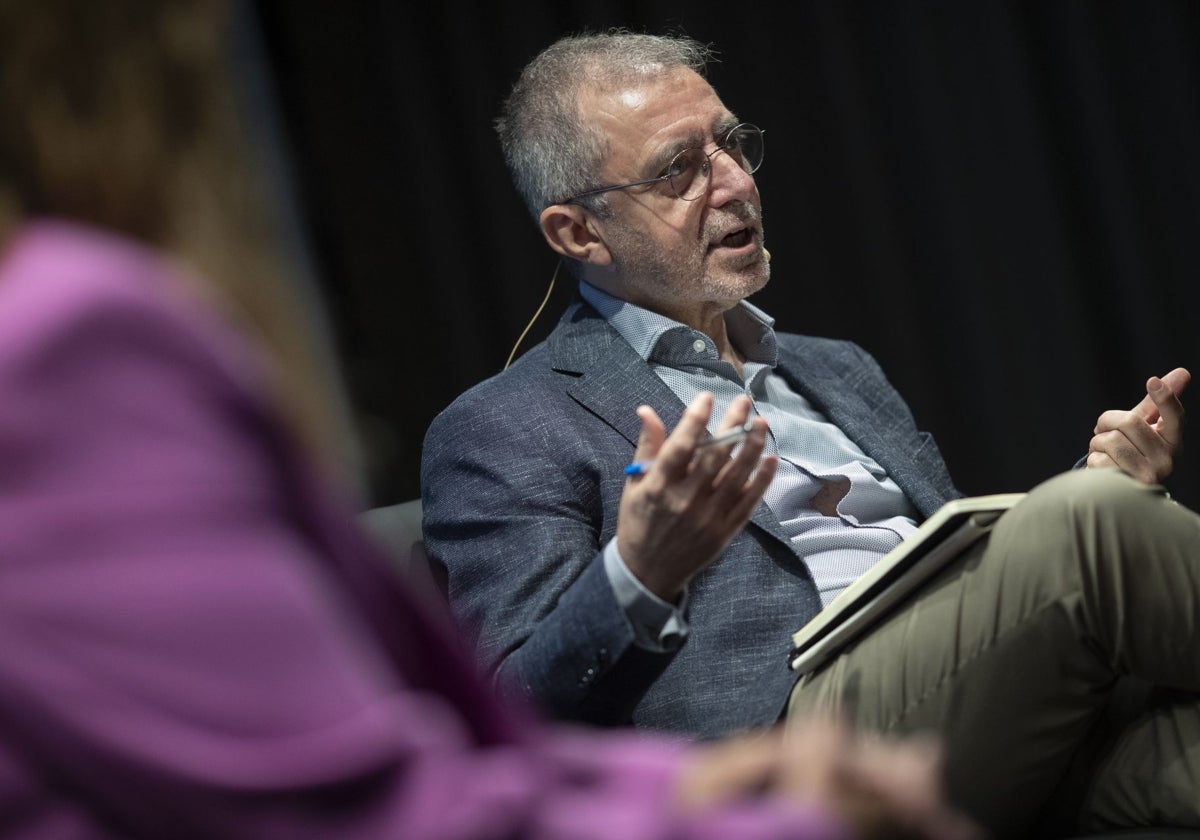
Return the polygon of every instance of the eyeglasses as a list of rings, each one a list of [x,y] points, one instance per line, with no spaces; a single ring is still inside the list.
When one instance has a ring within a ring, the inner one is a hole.
[[[673,157],[662,175],[653,178],[597,188],[578,193],[559,203],[566,204],[588,196],[640,186],[663,182],[668,182],[677,197],[686,201],[695,200],[705,193],[711,180],[712,156],[720,152],[726,152],[747,174],[753,174],[762,164],[764,155],[763,130],[752,124],[742,123],[730,128],[717,143],[717,148],[710,152],[698,147],[694,147],[682,150]]]

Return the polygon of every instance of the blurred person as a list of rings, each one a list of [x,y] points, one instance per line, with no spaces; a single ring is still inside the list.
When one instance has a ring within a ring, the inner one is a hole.
[[[973,829],[943,805],[936,783],[936,752],[921,744],[893,745],[853,738],[834,722],[812,724],[825,747],[798,760],[777,735],[706,745],[551,728],[489,694],[432,601],[400,584],[355,529],[347,496],[354,461],[329,362],[307,337],[313,326],[291,285],[279,234],[224,76],[224,4],[200,1],[0,0],[0,444],[0,833],[9,838],[690,838],[830,838],[908,834],[938,838],[969,837]]]
[[[891,733],[934,731],[943,737],[948,797],[999,836],[1024,838],[1049,808],[1064,806],[1061,781],[1075,760],[1087,802],[1063,819],[1089,826],[1200,825],[1200,611],[1200,517],[1168,499],[1161,486],[1182,446],[1184,368],[1150,379],[1138,405],[1099,416],[1085,465],[1035,487],[991,532],[825,666],[799,680],[787,667],[791,635],[958,492],[937,447],[869,353],[848,341],[776,331],[774,320],[747,300],[772,277],[756,173],[764,160],[764,131],[729,108],[702,74],[711,51],[694,40],[617,31],[561,38],[527,63],[496,124],[510,173],[545,241],[577,279],[579,294],[546,339],[500,374],[460,395],[429,427],[423,453],[424,537],[460,619],[476,628],[497,681],[529,696],[558,718],[716,736],[839,707],[863,730]],[[1113,700],[1133,681],[1155,686],[1137,725],[1099,726]],[[700,443],[739,425],[751,429],[739,450]],[[1112,752],[1081,750],[1119,739]]]

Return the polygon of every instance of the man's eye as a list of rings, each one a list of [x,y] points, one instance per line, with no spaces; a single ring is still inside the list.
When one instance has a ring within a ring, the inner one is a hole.
[[[664,174],[669,178],[674,179],[680,177],[685,177],[693,170],[695,165],[690,156],[686,154],[679,154],[672,160]]]
[[[739,156],[744,155],[744,145],[750,132],[743,130],[739,130],[730,133],[726,138],[723,147],[729,154]]]
[[[702,149],[689,149],[676,155],[665,173],[674,181],[686,182],[695,177],[697,172],[701,172],[708,161],[708,157]]]

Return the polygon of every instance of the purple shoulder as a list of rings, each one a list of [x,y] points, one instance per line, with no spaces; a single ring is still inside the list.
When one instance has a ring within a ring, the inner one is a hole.
[[[263,375],[261,358],[242,336],[236,333],[198,292],[204,286],[191,278],[188,269],[154,248],[123,236],[67,220],[50,218],[32,221],[19,228],[0,256],[0,359],[0,364],[21,365],[33,358],[52,359],[55,346],[64,349],[75,342],[94,343],[99,334],[120,335],[125,341],[145,340],[204,361],[220,378],[239,380],[244,388],[257,392]]]

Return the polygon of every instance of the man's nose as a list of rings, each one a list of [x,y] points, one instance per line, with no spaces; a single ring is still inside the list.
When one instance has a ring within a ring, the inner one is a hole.
[[[724,150],[719,150],[710,157],[710,168],[709,203],[715,206],[721,206],[733,200],[746,201],[753,195],[755,188],[754,178],[729,154]]]

